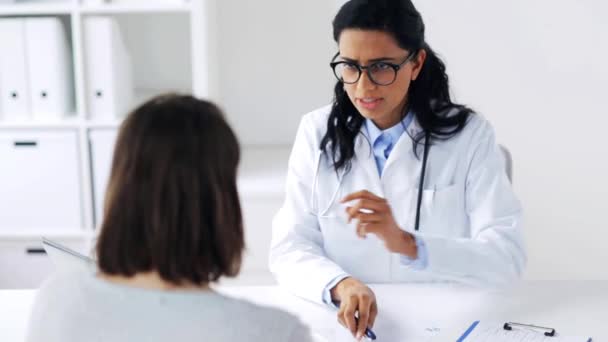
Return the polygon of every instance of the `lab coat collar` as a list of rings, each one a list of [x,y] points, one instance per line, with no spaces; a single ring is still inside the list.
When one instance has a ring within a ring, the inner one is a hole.
[[[384,197],[383,183],[382,179],[393,173],[390,170],[395,163],[404,158],[411,159],[412,163],[407,163],[413,167],[419,163],[418,159],[415,155],[413,149],[412,139],[422,132],[423,130],[414,113],[411,113],[414,117],[395,145],[386,163],[381,178],[378,172],[372,148],[373,141],[369,133],[364,124],[361,129],[359,134],[356,139],[355,144],[355,161],[365,172],[370,180],[370,188],[367,190],[372,192],[379,196]]]

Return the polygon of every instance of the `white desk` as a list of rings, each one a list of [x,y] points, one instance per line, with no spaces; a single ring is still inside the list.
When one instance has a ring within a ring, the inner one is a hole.
[[[396,285],[374,285],[380,312],[376,326],[378,341],[382,341],[382,333],[384,329],[396,330],[403,341],[422,341],[420,334],[428,327],[437,327],[443,329],[439,341],[453,341],[473,321],[477,319],[529,323],[556,328],[558,333],[570,335],[590,335],[594,342],[608,341],[608,281],[588,282],[575,282],[555,281],[525,283],[511,290],[493,291],[466,288],[461,286],[412,284]],[[336,321],[335,313],[327,308],[298,299],[273,286],[224,287],[220,290],[227,294],[247,299],[263,305],[280,307],[297,315],[317,333],[331,340],[335,337]],[[15,342],[23,341],[27,318],[35,294],[35,290],[2,290],[0,294],[0,341]]]

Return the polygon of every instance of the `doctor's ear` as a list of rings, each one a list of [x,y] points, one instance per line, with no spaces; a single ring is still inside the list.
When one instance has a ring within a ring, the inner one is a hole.
[[[414,81],[418,78],[419,75],[426,60],[427,54],[426,50],[424,49],[420,49],[412,62],[413,67],[412,68],[412,76],[411,80]]]

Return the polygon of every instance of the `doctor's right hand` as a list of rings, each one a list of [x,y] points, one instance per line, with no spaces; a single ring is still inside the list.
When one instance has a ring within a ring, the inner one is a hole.
[[[331,289],[331,293],[332,301],[336,302],[340,302],[340,307],[338,313],[338,321],[349,330],[357,340],[361,340],[365,335],[366,328],[372,328],[378,312],[376,298],[372,290],[367,286],[358,280],[351,277],[347,277],[338,283],[335,287]],[[358,322],[355,318],[358,313]]]

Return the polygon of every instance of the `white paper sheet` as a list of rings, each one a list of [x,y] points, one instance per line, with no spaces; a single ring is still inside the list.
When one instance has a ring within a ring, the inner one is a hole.
[[[428,342],[437,341],[433,338],[440,335],[440,329],[431,325],[423,325],[417,329],[407,328],[402,325],[398,325],[380,320],[377,320],[373,330],[377,337],[376,342],[380,342],[389,341],[393,342],[398,341],[405,341]],[[354,342],[356,340],[347,329],[336,323],[335,337],[331,341],[340,342]],[[363,341],[372,341],[369,339],[363,339]]]

